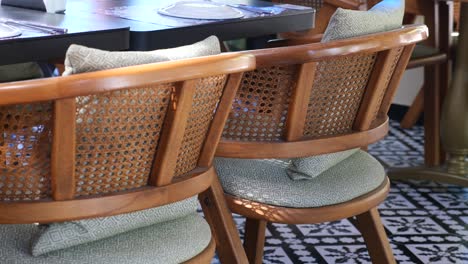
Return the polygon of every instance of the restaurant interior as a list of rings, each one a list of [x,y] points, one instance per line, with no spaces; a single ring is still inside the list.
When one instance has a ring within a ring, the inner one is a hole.
[[[468,0],[0,0],[0,264],[164,264],[177,263],[326,264],[341,263],[468,264]]]

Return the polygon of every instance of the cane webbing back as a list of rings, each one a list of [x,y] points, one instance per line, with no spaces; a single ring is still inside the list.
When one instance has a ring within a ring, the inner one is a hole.
[[[75,140],[75,197],[97,195],[125,191],[147,186],[161,134],[176,83],[168,83],[150,86],[139,87],[86,96],[76,96]],[[36,200],[51,197],[51,159],[53,112],[52,103],[42,103],[7,106],[0,107],[0,121],[2,127],[0,141],[0,200]],[[217,75],[211,77],[201,78],[197,82],[182,144],[178,152],[174,176],[180,176],[195,169],[212,120],[226,84],[227,75]]]
[[[303,134],[312,138],[324,136],[329,136],[350,133],[352,129],[358,111],[376,59],[376,53],[368,54],[353,55],[340,58],[323,61],[318,64],[314,82],[312,87]]]
[[[77,110],[76,119],[76,162],[75,167],[76,195],[92,195],[126,190],[145,186],[147,183],[162,126],[170,100],[173,84],[164,84],[152,87],[124,90],[97,95],[77,97],[76,103]]]
[[[51,127],[52,105],[50,102],[7,106],[0,106],[0,200],[8,201],[23,200],[36,200],[50,196],[51,191],[50,182],[50,150],[52,135]]]
[[[243,141],[274,141],[281,140],[285,134],[285,127],[290,97],[297,78],[298,67],[295,65],[288,65],[286,66],[276,66],[261,68],[245,73],[237,94],[236,98],[233,103],[233,108],[226,123],[223,133],[223,139]]]
[[[223,91],[226,81],[226,75],[221,75],[200,80],[197,84],[195,90],[192,107],[180,150],[179,149],[175,172],[175,176],[179,176],[188,172],[196,168],[202,147],[206,137],[217,106]]]

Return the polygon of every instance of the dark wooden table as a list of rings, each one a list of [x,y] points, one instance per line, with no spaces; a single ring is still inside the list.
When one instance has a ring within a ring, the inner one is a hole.
[[[71,43],[75,43],[108,50],[151,50],[161,48],[165,48],[192,43],[211,35],[216,35],[222,40],[263,36],[282,32],[306,30],[312,28],[316,10],[311,9],[303,10],[288,9],[280,14],[275,15],[261,16],[257,14],[251,14],[245,18],[219,21],[197,21],[191,24],[189,20],[158,16],[156,10],[173,2],[172,0],[68,0],[66,14],[49,14],[37,11],[4,6],[0,7],[0,17],[33,21],[55,26],[69,28],[69,33],[62,35],[49,35],[29,32],[20,37],[7,40],[0,40],[0,65],[28,61],[44,60],[63,57],[67,48]],[[240,3],[257,6],[274,6],[270,2],[251,0],[226,1],[226,3]],[[128,13],[138,15],[131,18],[118,17],[111,11],[127,9]]]
[[[19,8],[4,6],[0,6],[0,17],[21,20],[31,21],[66,28],[68,29],[68,34],[58,35],[51,35],[24,28],[20,28],[24,31],[21,36],[9,39],[4,39],[0,40],[0,65],[32,61],[44,61],[63,58],[66,51],[71,44],[75,43],[108,50],[124,50],[129,48],[129,27],[120,21],[122,19],[115,19],[105,16],[101,16],[81,14],[66,15],[60,14],[50,14],[43,12]]]

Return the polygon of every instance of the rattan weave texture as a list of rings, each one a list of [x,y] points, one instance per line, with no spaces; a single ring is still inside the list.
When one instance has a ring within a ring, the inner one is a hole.
[[[296,64],[286,66],[275,66],[264,68],[260,68],[250,72],[245,73],[240,87],[233,103],[232,109],[225,126],[223,133],[223,140],[252,141],[278,141],[283,139],[285,134],[285,127],[289,103],[292,90],[296,85],[296,81],[299,68]]]
[[[385,84],[386,89],[382,89],[381,93],[379,94],[378,101],[378,106],[381,106],[383,100],[388,88],[388,85],[399,61],[399,60],[404,49],[402,46],[401,48],[397,49],[390,68],[389,70],[389,74],[386,75]],[[378,121],[379,109],[375,109],[373,113],[373,119],[374,121]],[[386,115],[388,113],[384,112],[386,113],[381,113]]]
[[[177,162],[174,176],[180,176],[196,168],[202,147],[206,137],[213,117],[224,88],[227,79],[227,75],[222,75],[205,78],[199,80],[196,86],[191,110],[180,150],[179,150]]]
[[[156,151],[161,129],[168,108],[173,84],[165,84],[156,86],[118,91],[97,95],[77,97],[76,131],[76,164],[75,168],[76,196],[99,194],[126,190],[146,186]]]
[[[49,196],[51,192],[50,177],[51,133],[51,127],[52,105],[50,102],[9,106],[0,106],[0,124],[1,128],[0,141],[0,200],[37,200]]]
[[[339,135],[352,132],[353,124],[358,111],[376,59],[376,53],[367,55],[353,55],[327,61],[320,62],[317,69],[308,107],[304,132],[304,136],[315,138],[323,136]]]

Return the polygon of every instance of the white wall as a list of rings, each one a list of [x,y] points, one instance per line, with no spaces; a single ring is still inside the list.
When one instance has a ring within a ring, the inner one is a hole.
[[[402,79],[396,95],[393,102],[395,104],[410,106],[413,101],[419,90],[422,86],[423,82],[424,72],[422,67],[413,69],[406,70]]]

